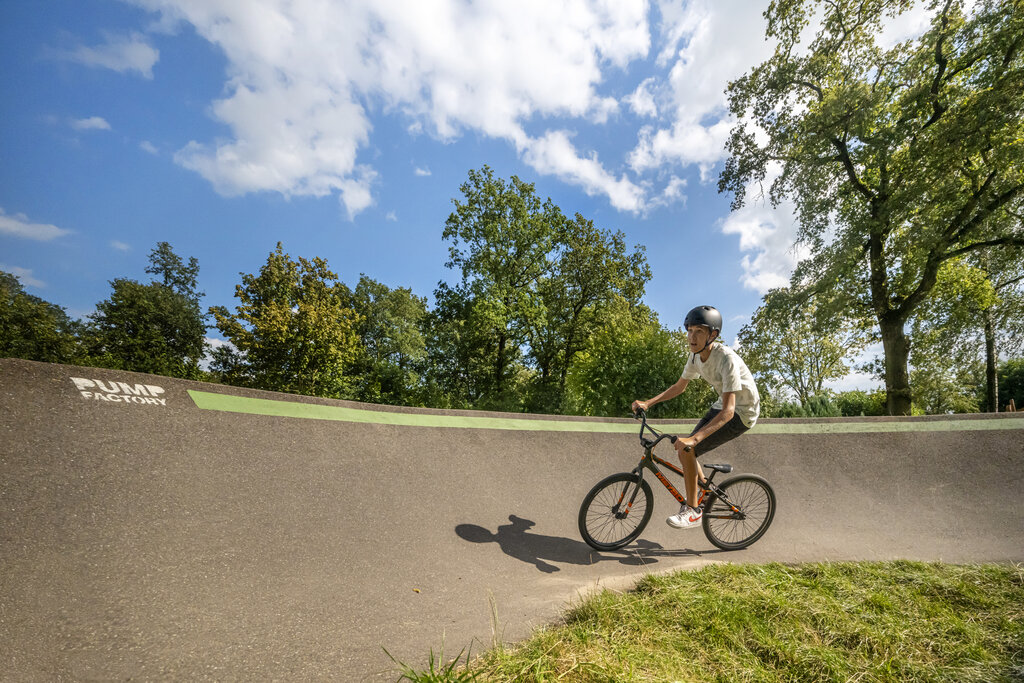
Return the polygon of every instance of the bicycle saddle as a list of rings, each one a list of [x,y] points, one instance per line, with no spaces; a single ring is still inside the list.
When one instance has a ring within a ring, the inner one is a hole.
[[[701,463],[702,466],[722,473],[730,473],[733,468],[731,465],[725,464],[715,464]]]

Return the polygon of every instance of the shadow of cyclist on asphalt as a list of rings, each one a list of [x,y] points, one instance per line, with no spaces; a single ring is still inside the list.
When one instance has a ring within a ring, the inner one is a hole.
[[[662,545],[644,541],[637,543],[638,547],[611,553],[599,553],[580,541],[567,538],[531,533],[530,529],[535,526],[535,522],[513,515],[509,515],[510,524],[500,525],[495,533],[476,524],[461,524],[455,527],[456,534],[464,540],[474,543],[496,543],[506,555],[535,566],[540,572],[551,573],[561,570],[552,563],[583,565],[591,565],[601,561],[617,561],[622,564],[639,566],[658,562],[652,555],[662,554]],[[671,551],[672,556],[697,555],[694,551]]]

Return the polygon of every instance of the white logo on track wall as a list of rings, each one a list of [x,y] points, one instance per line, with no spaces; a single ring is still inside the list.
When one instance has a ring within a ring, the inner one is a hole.
[[[145,405],[155,405],[166,406],[166,398],[160,398],[166,392],[162,387],[158,386],[142,384],[132,384],[110,381],[73,377],[71,378],[84,399],[119,403]]]

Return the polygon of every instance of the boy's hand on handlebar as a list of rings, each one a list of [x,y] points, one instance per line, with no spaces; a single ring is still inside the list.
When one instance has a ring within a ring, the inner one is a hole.
[[[673,445],[680,455],[685,451],[690,453],[697,444],[697,441],[691,437],[678,437],[673,440]]]
[[[640,411],[648,412],[648,402],[637,400],[635,400],[632,405],[632,411],[635,417]]]

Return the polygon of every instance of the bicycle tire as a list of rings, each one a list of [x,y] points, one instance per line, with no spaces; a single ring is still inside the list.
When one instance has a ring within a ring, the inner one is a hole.
[[[653,493],[649,484],[634,473],[618,473],[607,477],[594,486],[585,497],[581,505],[578,517],[578,525],[581,536],[586,543],[597,550],[616,550],[635,540],[642,532],[650,520],[653,512]],[[618,508],[620,502],[634,500],[628,513],[622,515]],[[639,480],[640,489],[633,498],[636,485]]]
[[[716,494],[711,493],[704,506],[702,525],[705,535],[712,544],[723,550],[736,550],[748,547],[762,537],[772,523],[776,508],[776,498],[773,490],[765,479],[756,475],[741,475],[725,481],[717,487],[740,511],[735,511]]]

